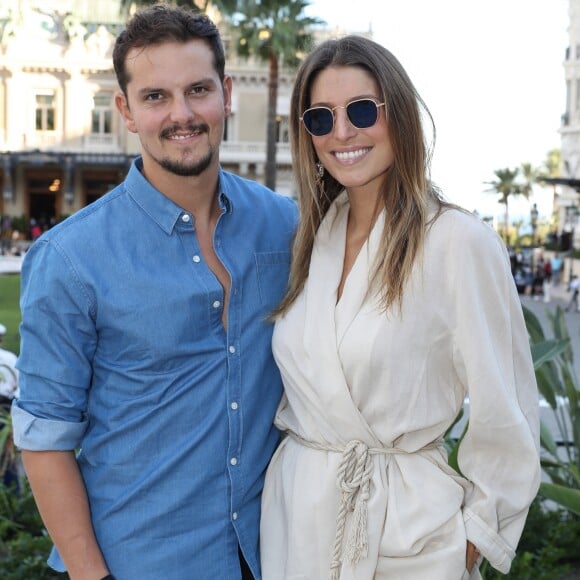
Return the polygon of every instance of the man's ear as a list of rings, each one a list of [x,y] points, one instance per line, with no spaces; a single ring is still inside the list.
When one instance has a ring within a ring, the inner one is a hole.
[[[126,95],[120,91],[115,94],[115,103],[118,110],[128,130],[133,133],[138,133],[131,113]]]
[[[232,77],[226,74],[223,81],[224,101],[224,109],[226,117],[231,114],[231,108],[232,100],[231,102],[232,94]]]

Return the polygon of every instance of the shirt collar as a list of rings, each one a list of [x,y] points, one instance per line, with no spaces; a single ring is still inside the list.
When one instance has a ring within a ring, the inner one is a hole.
[[[125,181],[125,186],[129,195],[143,210],[156,223],[168,234],[172,233],[178,219],[187,212],[152,186],[142,173],[143,165],[142,157],[138,156],[133,162]],[[220,166],[218,174],[219,180],[218,186],[219,194],[218,200],[220,207],[226,213],[233,212],[232,191],[224,177],[224,172]]]
[[[228,183],[224,176],[224,172],[220,166],[218,175],[219,179],[218,187],[219,193],[219,202],[220,208],[224,210],[225,213],[232,213],[234,205],[233,204],[233,196],[235,195],[235,191],[230,187],[228,187]]]

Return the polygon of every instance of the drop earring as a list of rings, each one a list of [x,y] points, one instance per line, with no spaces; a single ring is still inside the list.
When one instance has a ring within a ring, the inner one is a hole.
[[[317,188],[321,189],[322,191],[324,188],[324,183],[323,179],[325,171],[324,166],[318,161],[315,165],[315,180]]]

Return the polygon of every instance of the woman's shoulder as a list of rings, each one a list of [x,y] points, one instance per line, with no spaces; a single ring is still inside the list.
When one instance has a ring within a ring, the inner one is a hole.
[[[438,230],[443,230],[448,235],[453,233],[459,236],[468,236],[495,238],[499,237],[497,232],[489,225],[473,213],[459,206],[453,205],[444,205],[434,217],[431,223],[433,229]]]
[[[498,233],[489,225],[481,220],[478,216],[458,206],[451,205],[443,207],[430,223],[429,241],[438,245],[452,246],[457,253],[480,251],[484,252],[497,251],[503,252],[505,248],[504,244]]]

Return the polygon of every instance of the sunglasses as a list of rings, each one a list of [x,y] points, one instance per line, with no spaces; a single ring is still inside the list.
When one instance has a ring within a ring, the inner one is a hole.
[[[321,106],[313,107],[305,111],[300,119],[303,123],[306,129],[312,136],[319,137],[329,134],[333,130],[335,116],[334,111],[340,108],[346,109],[347,116],[350,122],[355,128],[362,129],[368,128],[372,126],[377,122],[379,113],[379,107],[385,106],[385,102],[380,103],[368,98],[350,101],[346,106],[337,106],[332,108]]]

